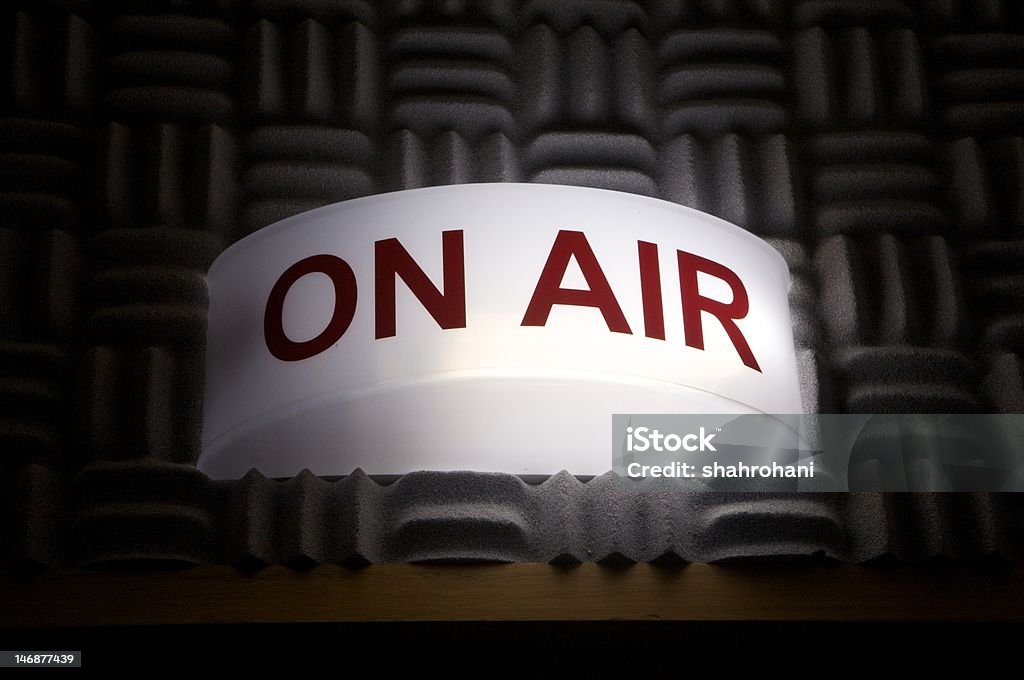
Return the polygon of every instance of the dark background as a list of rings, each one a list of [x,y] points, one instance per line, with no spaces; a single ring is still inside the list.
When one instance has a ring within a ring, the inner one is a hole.
[[[584,484],[566,474],[535,486],[505,475],[417,473],[385,487],[368,478],[268,480],[255,473],[238,482],[213,483],[198,472],[207,266],[226,245],[277,219],[318,205],[385,191],[459,182],[515,181],[578,184],[655,196],[713,213],[768,239],[784,253],[793,271],[792,309],[807,412],[1022,412],[1024,330],[1024,9],[1014,1],[718,0],[683,2],[361,2],[357,0],[254,0],[250,2],[6,2],[0,17],[0,561],[16,572],[63,566],[156,568],[218,562],[245,566],[436,560],[533,561],[698,561],[811,555],[845,561],[1017,561],[1022,553],[1022,501],[997,494],[683,495],[664,485],[603,477]]]
[[[49,648],[81,649],[84,672],[177,672],[221,670],[267,678],[322,673],[326,678],[353,672],[381,677],[436,675],[441,677],[532,678],[626,677],[656,673],[677,676],[693,672],[785,675],[789,677],[862,677],[866,675],[907,675],[994,672],[1005,672],[1017,662],[1011,649],[1022,628],[988,624],[926,624],[730,623],[606,622],[562,623],[437,622],[431,623],[317,624],[268,624],[195,626],[103,627],[13,634],[5,640],[11,646],[41,642]],[[51,671],[57,677],[74,677],[76,670]]]

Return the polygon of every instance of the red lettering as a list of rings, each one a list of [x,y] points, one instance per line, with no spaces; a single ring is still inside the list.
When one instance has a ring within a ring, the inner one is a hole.
[[[682,299],[685,345],[704,350],[704,343],[701,312],[705,311],[716,317],[720,322],[745,365],[760,372],[760,368],[746,340],[735,321],[745,317],[749,310],[748,295],[740,279],[733,271],[721,264],[685,251],[677,251],[680,285]],[[699,295],[697,277],[699,271],[725,281],[733,293],[733,300],[729,303],[724,303]]]
[[[662,292],[657,245],[649,242],[638,241],[638,249],[642,302],[644,315],[645,333],[646,337],[665,340],[665,333]]]
[[[600,266],[584,234],[578,231],[560,230],[556,238],[522,322],[521,326],[544,326],[554,304],[595,307],[600,310],[610,331],[631,334],[631,330]],[[588,285],[589,290],[565,289],[560,287],[570,260],[574,256]]]
[[[350,266],[343,260],[333,255],[321,254],[308,257],[289,267],[279,278],[270,292],[265,311],[264,326],[265,342],[272,355],[283,361],[300,361],[321,353],[340,340],[352,322],[356,308],[357,292],[355,276]],[[335,292],[335,307],[328,326],[316,337],[307,341],[295,342],[288,338],[283,329],[283,308],[286,295],[293,284],[302,277],[312,273],[321,273],[327,275],[333,283]]]
[[[465,328],[466,322],[464,248],[462,229],[442,232],[442,270],[444,293],[440,292],[397,239],[393,238],[375,242],[375,337],[379,339],[394,336],[396,332],[396,275],[402,279],[413,294],[430,314],[442,329]]]

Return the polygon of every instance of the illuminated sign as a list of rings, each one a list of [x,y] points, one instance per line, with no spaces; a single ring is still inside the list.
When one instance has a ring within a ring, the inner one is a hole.
[[[254,466],[269,476],[292,476],[306,467],[318,475],[344,475],[358,467],[371,474],[399,474],[420,469],[463,469],[546,475],[564,469],[583,476],[610,470],[607,447],[612,413],[799,413],[801,409],[787,298],[789,275],[782,257],[765,242],[718,218],[662,201],[611,191],[546,185],[482,184],[411,190],[349,201],[288,218],[237,242],[220,256],[209,271],[210,299],[203,450],[198,466],[215,478],[237,478]]]

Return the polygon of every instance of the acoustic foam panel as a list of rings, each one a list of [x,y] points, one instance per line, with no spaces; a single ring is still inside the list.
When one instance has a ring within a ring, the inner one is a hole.
[[[547,182],[599,187],[653,196],[710,212],[765,238],[783,254],[794,276],[790,297],[805,409],[809,412],[1024,412],[1024,11],[1015,0],[840,0],[462,1],[258,0],[23,1],[0,9],[0,530],[0,564],[22,570],[55,565],[308,564],[398,561],[708,561],[816,556],[846,561],[1022,559],[1024,508],[1014,494],[685,494],[666,480],[578,479],[565,472],[540,482],[500,474],[419,472],[376,481],[357,471],[342,479],[269,480],[254,471],[237,482],[212,482],[194,468],[200,443],[207,267],[225,246],[269,223],[318,205],[387,191],[464,182]],[[864,459],[850,473],[868,489],[879,459]]]

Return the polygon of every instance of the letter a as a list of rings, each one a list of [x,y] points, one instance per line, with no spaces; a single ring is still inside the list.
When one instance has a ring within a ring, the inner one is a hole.
[[[521,326],[544,326],[554,304],[594,307],[600,310],[610,331],[620,333],[631,334],[630,328],[605,276],[584,234],[578,231],[560,230],[556,238],[522,322]],[[587,290],[567,289],[560,287],[570,260],[574,256],[589,287]]]

